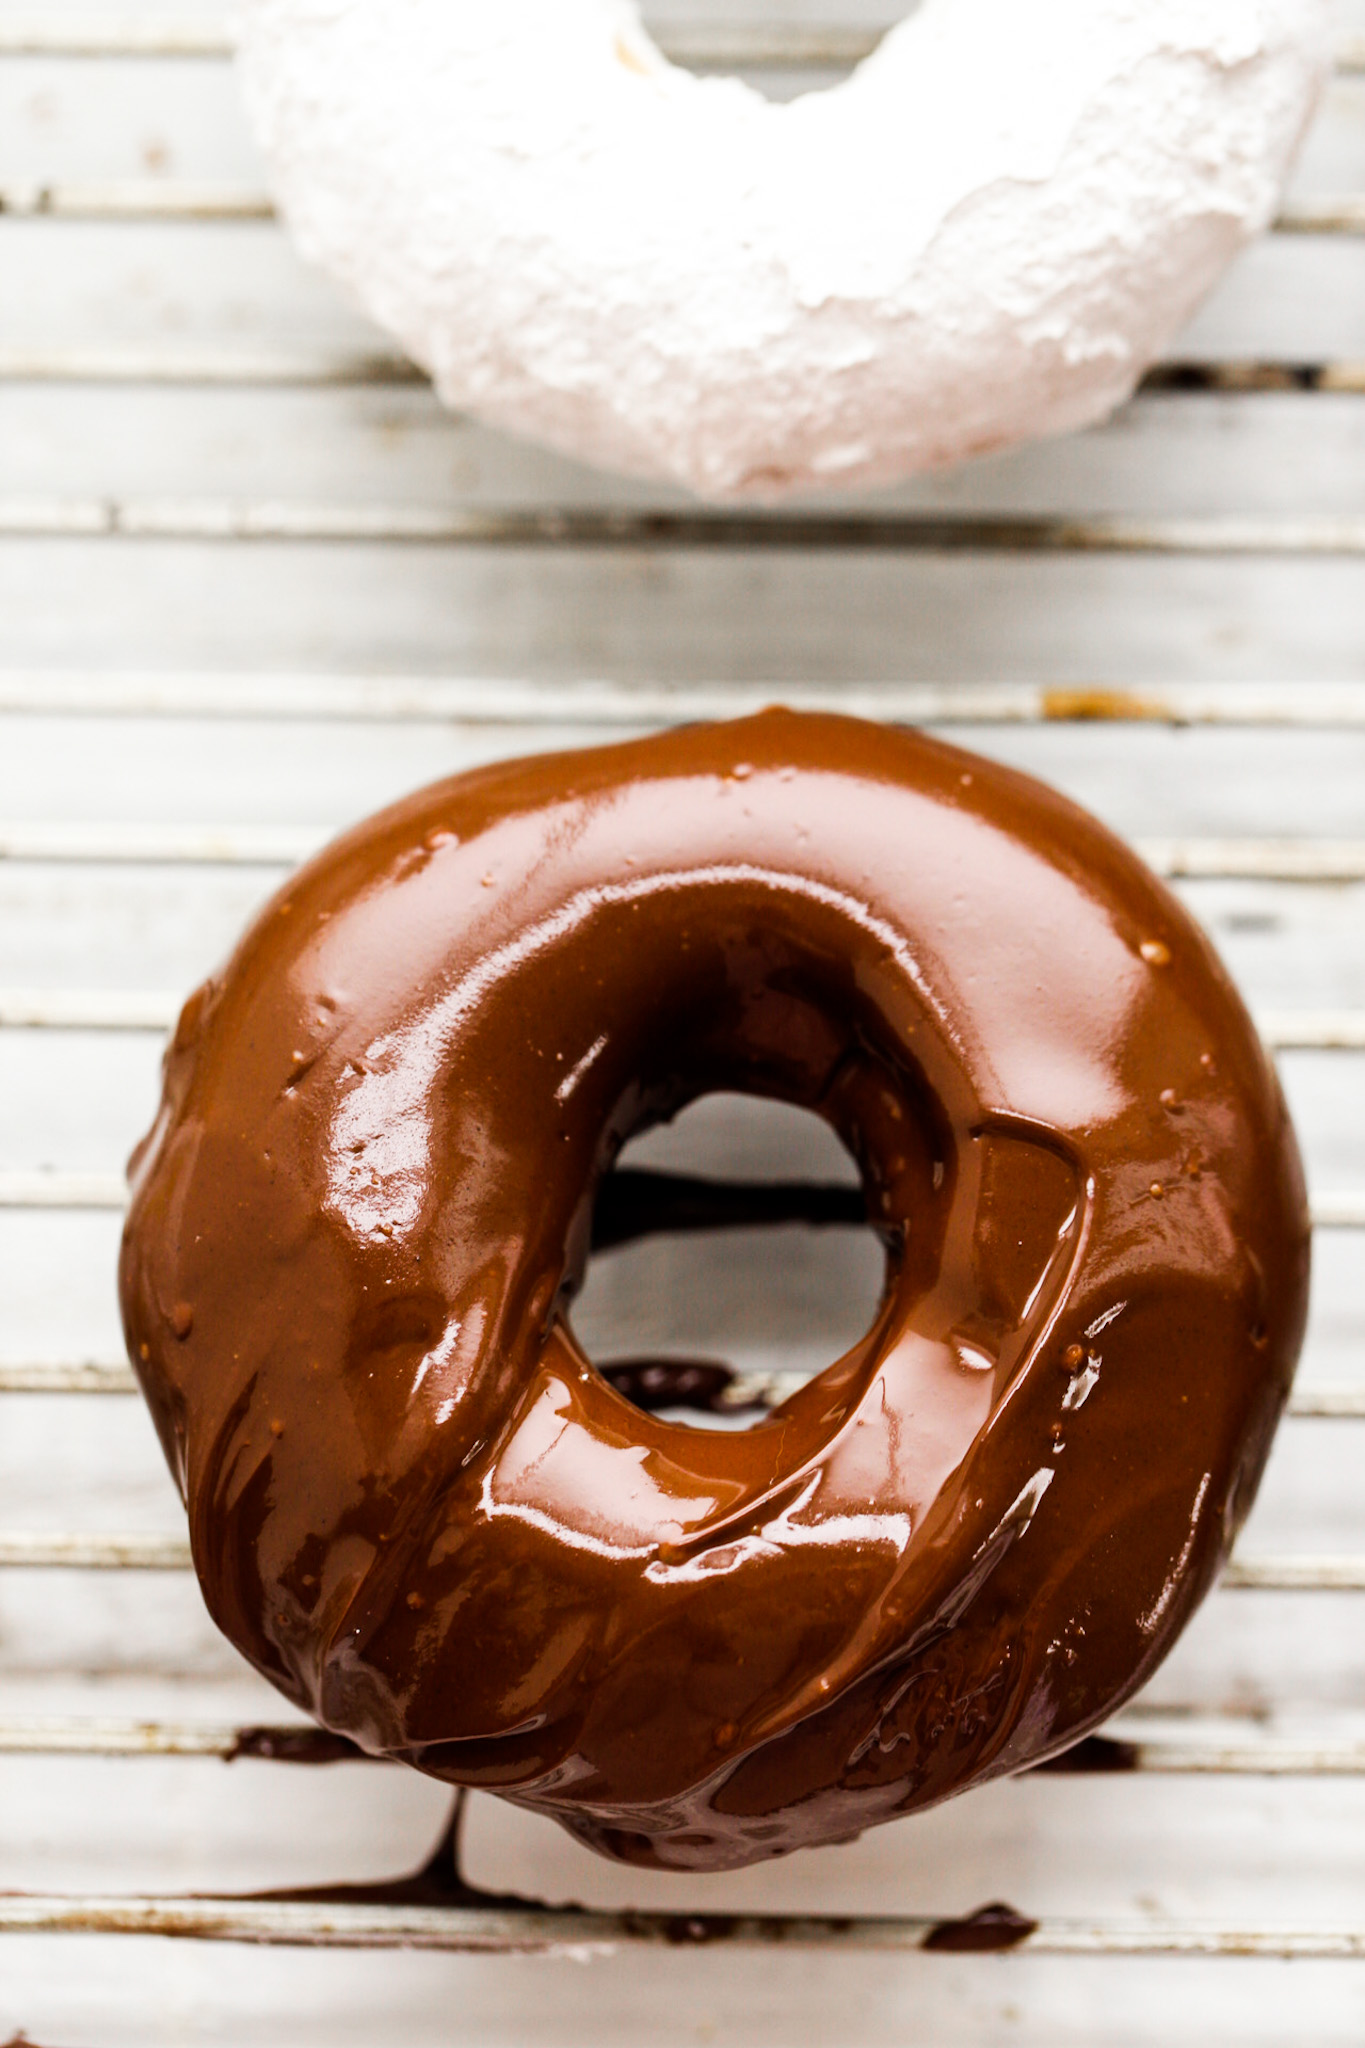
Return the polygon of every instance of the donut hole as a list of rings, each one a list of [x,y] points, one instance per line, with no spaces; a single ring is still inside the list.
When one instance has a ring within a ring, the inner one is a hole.
[[[828,6],[788,5],[775,29],[772,0],[715,10],[709,20],[723,23],[721,34],[698,27],[696,12],[679,6],[677,0],[645,0],[640,9],[644,27],[680,67],[702,78],[738,77],[771,102],[783,103],[840,82],[853,70],[846,53],[854,41],[848,34],[830,33]],[[856,28],[871,39],[918,10],[917,0],[873,0],[859,12]],[[743,63],[745,54],[761,54],[776,45],[783,48],[779,60],[766,63]],[[857,47],[862,55],[863,35],[857,36]],[[726,61],[732,48],[737,61]]]
[[[830,1125],[805,1109],[743,1095],[715,1092],[692,1103],[672,1122],[643,1133],[627,1145],[599,1197],[599,1225],[605,1204],[650,1203],[647,1233],[593,1253],[571,1314],[575,1336],[604,1376],[637,1406],[698,1428],[748,1428],[765,1415],[753,1383],[779,1375],[782,1394],[822,1371],[868,1333],[881,1305],[887,1274],[887,1248],[866,1221],[859,1169]],[[758,1215],[786,1212],[784,1221],[715,1222],[746,1209]],[[670,1204],[681,1227],[669,1227]]]

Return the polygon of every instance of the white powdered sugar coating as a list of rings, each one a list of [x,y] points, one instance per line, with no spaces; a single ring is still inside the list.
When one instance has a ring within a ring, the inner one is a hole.
[[[304,252],[336,274],[427,371],[451,406],[605,467],[682,481],[704,497],[773,499],[817,486],[873,484],[1091,422],[1121,402],[1243,244],[1268,222],[1327,67],[1332,0],[928,0],[845,83],[779,106],[735,79],[698,78],[667,63],[644,32],[633,0],[240,0],[241,61],[255,126],[271,161],[282,208]]]

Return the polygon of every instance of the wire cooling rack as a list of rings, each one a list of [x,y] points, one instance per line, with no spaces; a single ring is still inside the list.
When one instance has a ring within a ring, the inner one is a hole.
[[[0,10],[0,449],[0,597],[10,645],[0,677],[0,1101],[0,1262],[14,1314],[0,1346],[0,1554],[0,1771],[125,1762],[130,1770],[250,1759],[283,1776],[337,1761],[345,1746],[264,1712],[221,1652],[179,1656],[176,1616],[142,1625],[138,1602],[186,1577],[187,1546],[169,1505],[138,1523],[111,1457],[68,1472],[69,1441],[123,1440],[134,1382],[110,1342],[108,1251],[125,1193],[117,1155],[146,1121],[152,1059],[184,993],[255,902],[334,829],[396,788],[471,761],[790,701],[933,725],[1060,780],[1110,816],[1212,927],[1242,980],[1305,1128],[1320,1276],[1315,1328],[1260,1511],[1196,1631],[1205,1645],[1072,1761],[1066,1783],[1188,1782],[1190,1842],[1224,1787],[1285,1787],[1287,1857],[1339,1863],[1330,1899],[1285,1877],[1219,1914],[1182,1894],[1034,1912],[972,1926],[962,1898],[900,1913],[866,1884],[849,1912],[765,1902],[561,1906],[551,1896],[338,1889],[310,1898],[91,1885],[75,1847],[62,1890],[25,1880],[56,1867],[19,1826],[0,1891],[0,2001],[13,1955],[26,2026],[63,1973],[56,1941],[39,1972],[28,1935],[83,1937],[179,1936],[187,1943],[497,1953],[769,1949],[820,1956],[1008,1945],[1018,1958],[1220,1958],[1199,2039],[1224,2010],[1250,2039],[1264,1992],[1228,1989],[1253,1958],[1336,1963],[1365,1958],[1365,1877],[1313,1803],[1330,1780],[1348,1807],[1365,1772],[1360,1246],[1365,1227],[1365,490],[1365,11],[1350,12],[1329,104],[1277,227],[1114,428],[935,486],[779,515],[714,513],[532,455],[437,414],[418,375],[288,258],[234,111],[220,10],[53,5]],[[763,73],[778,90],[830,76],[875,45],[875,24],[698,20],[681,5],[659,34],[680,62]],[[1018,2038],[1099,2039],[1052,1990],[1035,2007],[961,2007],[942,2039],[996,2041],[1008,2010]],[[1365,1993],[1353,1974],[1299,2014],[1298,2039],[1354,2040]],[[1113,2040],[1181,2038],[1149,1984]],[[597,1991],[589,2039],[633,2038],[629,2004]],[[753,1403],[783,1398],[783,1371],[749,1361],[739,1391]],[[108,1965],[130,2018],[159,1964]],[[814,1990],[797,2037],[844,2039]],[[142,1805],[126,1774],[107,1781],[134,1843]],[[347,2040],[345,2012],[319,1994],[320,2038]],[[231,2038],[202,2016],[175,2038]],[[100,1107],[76,1131],[62,1100]],[[70,1279],[91,1246],[107,1264]],[[779,2039],[755,2019],[736,2039]]]

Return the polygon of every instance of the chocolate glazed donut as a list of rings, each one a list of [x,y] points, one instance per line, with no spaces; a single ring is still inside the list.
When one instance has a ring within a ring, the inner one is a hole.
[[[775,710],[749,720],[476,771],[415,795],[337,842],[290,882],[180,1019],[158,1121],[136,1159],[120,1281],[128,1341],[189,1510],[195,1565],[218,1625],[293,1702],[365,1747],[548,1813],[602,1852],[665,1867],[720,1868],[839,1838],[1051,1755],[1089,1731],[1151,1673],[1212,1581],[1251,1502],[1298,1354],[1307,1297],[1308,1223],[1297,1149],[1268,1059],[1211,948],[1171,896],[1097,822],[1029,779],[911,733]],[[853,1153],[887,1258],[884,1300],[863,1341],[747,1432],[705,1432],[631,1406],[587,1361],[570,1323],[598,1186],[628,1136],[722,1087],[797,1103],[827,1119]]]

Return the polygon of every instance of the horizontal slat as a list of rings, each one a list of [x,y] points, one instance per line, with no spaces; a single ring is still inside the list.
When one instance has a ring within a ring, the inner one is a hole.
[[[137,1381],[130,1367],[121,1362],[88,1360],[69,1362],[12,1362],[0,1364],[0,1394],[41,1394],[45,1395],[90,1394],[132,1395],[138,1392]]]
[[[2,487],[9,498],[172,499],[204,494],[226,501],[539,508],[627,503],[648,508],[681,504],[680,493],[580,467],[444,408],[422,383],[378,389],[0,385],[0,443],[7,451]],[[810,511],[1033,515],[1357,516],[1365,507],[1359,482],[1365,465],[1365,409],[1355,396],[1287,388],[1253,397],[1192,388],[1152,391],[1087,433],[1031,445],[946,476],[921,476],[879,496],[840,494],[806,502]],[[1281,658],[1258,675],[1313,676],[1313,667]],[[1101,681],[1106,670],[1097,662],[1079,671],[1086,681]],[[938,681],[914,666],[907,646],[904,674]],[[1362,87],[1362,177],[1365,181],[1365,91]]]
[[[1267,1556],[1244,1559],[1234,1557],[1219,1583],[1228,1590],[1243,1591],[1326,1592],[1365,1592],[1365,1556],[1305,1556]]]
[[[1156,872],[1170,879],[1238,879],[1307,882],[1341,882],[1365,879],[1365,841],[1223,839],[1137,840],[1137,850]]]
[[[271,220],[276,216],[272,199],[265,187],[221,180],[189,180],[159,177],[124,179],[0,182],[0,214],[19,219],[43,218],[79,221],[135,222],[140,221],[228,223],[245,220]],[[1321,194],[1285,202],[1273,225],[1277,232],[1356,236],[1365,233],[1365,200],[1353,195]]]
[[[0,1029],[64,1030],[163,1034],[173,1028],[185,998],[173,991],[126,991],[95,989],[0,989]],[[1271,1050],[1365,1051],[1365,1010],[1335,1009],[1261,1012],[1255,1018],[1264,1042]]]
[[[645,1944],[800,1948],[833,1951],[919,1950],[943,1923],[921,1917],[703,1916],[634,1911],[618,1914],[574,1910],[324,1904],[259,1899],[95,1896],[49,1897],[10,1894],[0,1898],[0,1931],[165,1936],[270,1945],[340,1948],[421,1949],[470,1954],[559,1953],[582,1957]],[[1365,1958],[1365,1929],[1213,1927],[1171,1921],[1045,1920],[1021,1939],[994,1943],[1020,1953],[1062,1956],[1248,1956],[1337,1959]]]
[[[109,1717],[0,1716],[0,1754],[144,1757],[201,1757],[232,1761],[248,1756],[261,1760],[310,1765],[339,1760],[351,1746],[307,1723],[245,1728],[228,1723],[141,1720]],[[1347,1771],[1352,1750],[1327,1747],[1321,1753]],[[367,1760],[360,1751],[350,1751],[355,1760]],[[1365,1772],[1364,1752],[1359,1767]]]
[[[0,57],[69,57],[113,59],[190,58],[228,59],[235,46],[226,24],[226,13],[218,19],[191,9],[104,6],[82,14],[36,9],[28,13],[8,12],[0,18]]]
[[[107,7],[87,15],[11,14],[0,21],[0,56],[114,58],[172,58],[225,60],[233,54],[234,43],[225,20],[215,21],[198,12]],[[729,70],[846,69],[864,60],[881,42],[883,31],[873,28],[787,24],[732,24],[720,22],[693,25],[677,24],[656,30],[655,41],[670,61],[699,68]],[[1365,69],[1365,50],[1352,38],[1338,46],[1338,68],[1348,74]]]
[[[1286,1412],[1294,1420],[1365,1420],[1365,1386],[1345,1385],[1294,1388]],[[728,1393],[725,1405],[737,1408],[762,1406],[774,1407],[806,1383],[805,1375],[776,1372],[767,1374],[737,1375]],[[124,1369],[118,1379],[112,1376],[120,1370],[110,1366],[109,1391],[137,1392],[136,1379],[130,1370]],[[7,1391],[6,1369],[0,1365],[0,1392]],[[40,1367],[19,1367],[18,1372],[41,1373],[44,1369]],[[45,1369],[60,1375],[71,1369],[59,1365]]]
[[[1365,729],[1365,684],[1338,682],[1171,684],[1131,687],[1065,687],[1023,683],[899,684],[682,684],[673,687],[601,680],[564,683],[477,677],[271,674],[39,672],[0,673],[0,714],[399,723],[665,725],[745,715],[780,699],[792,706],[920,725],[1003,725],[1119,723],[1246,728]]]
[[[0,1363],[0,1394],[84,1395],[89,1394],[135,1395],[138,1391],[137,1379],[129,1366],[112,1360],[102,1361]],[[1295,1420],[1365,1420],[1365,1387],[1328,1385],[1298,1388],[1292,1393],[1287,1414]],[[802,1374],[773,1373],[736,1376],[728,1405],[738,1408],[762,1406],[775,1407],[806,1381]]]
[[[616,507],[508,508],[174,499],[65,498],[0,498],[0,536],[14,538],[341,543],[466,547],[887,550],[900,553],[1083,554],[1333,557],[1365,557],[1365,517],[1348,515],[1268,517],[1115,517],[897,513],[758,513]]]
[[[339,1761],[374,1761],[335,1736],[301,1723],[245,1728],[229,1723],[48,1716],[0,1716],[0,1754],[203,1758],[236,1761],[244,1758],[308,1766]],[[1223,1723],[1202,1734],[1196,1722],[1184,1725],[1178,1736],[1130,1738],[1121,1719],[1110,1724],[1099,1743],[1083,1744],[1067,1758],[1067,1774],[1141,1773],[1167,1775],[1300,1776],[1365,1776],[1365,1741],[1294,1740],[1260,1734],[1230,1738]]]
[[[40,990],[0,990],[0,1029],[32,1029],[164,1033],[173,1027],[184,998],[171,992],[130,992],[62,989]]]
[[[1287,201],[1276,219],[1275,226],[1279,232],[1336,235],[1365,235],[1365,198],[1355,195],[1324,195]]]
[[[359,350],[295,347],[265,350],[219,349],[194,344],[140,349],[93,344],[62,348],[0,344],[0,382],[262,386],[378,386],[424,384],[426,374],[401,353],[380,348]],[[1161,363],[1142,380],[1141,393],[1365,393],[1365,362],[1175,361]]]
[[[156,1534],[55,1534],[20,1532],[0,1533],[0,1568],[23,1569],[66,1569],[84,1571],[130,1570],[155,1572],[188,1570],[192,1564],[189,1545],[183,1538]]]
[[[245,356],[393,352],[348,301],[300,259],[274,222],[243,220],[214,230],[196,221],[88,222],[38,218],[4,227],[7,291],[0,329],[6,349],[23,354],[96,350]],[[1271,234],[1258,239],[1239,259],[1171,350],[1181,362],[1308,364],[1359,362],[1365,350],[1365,278],[1353,238]]]
[[[0,861],[143,865],[178,864],[235,867],[291,867],[317,851],[327,838],[325,831],[307,828],[104,824],[50,823],[0,820]],[[1135,848],[1157,873],[1172,879],[1235,879],[1333,883],[1365,880],[1365,839],[1137,839]]]
[[[1314,1227],[1318,1230],[1365,1230],[1365,1193],[1328,1190],[1314,1196],[1311,1206]]]
[[[1341,1010],[1326,1011],[1262,1011],[1257,1013],[1256,1021],[1264,1042],[1271,1050],[1365,1050],[1365,1011]]]
[[[139,1385],[131,1368],[119,1361],[83,1361],[19,1362],[0,1363],[0,1394],[84,1395],[89,1394],[135,1395]],[[1295,1420],[1365,1420],[1365,1386],[1327,1385],[1294,1389],[1287,1412]],[[762,1406],[775,1407],[805,1383],[805,1375],[778,1373],[736,1376],[727,1405],[739,1408]]]
[[[90,221],[190,221],[221,222],[273,219],[275,206],[262,187],[215,181],[167,180],[148,178],[87,181],[0,183],[0,215],[21,219],[38,217]]]
[[[115,1173],[83,1172],[61,1172],[41,1170],[33,1172],[0,1171],[0,1210],[123,1210],[127,1201],[127,1188],[122,1176]]]
[[[0,1568],[19,1569],[102,1571],[106,1570],[175,1571],[188,1569],[191,1564],[189,1545],[183,1539],[157,1534],[136,1534],[0,1532]],[[1221,1586],[1233,1591],[1365,1592],[1365,1556],[1303,1555],[1234,1559],[1223,1574]]]
[[[1199,1739],[1186,1735],[1183,1739],[1138,1741],[1125,1746],[1123,1767],[1144,1773],[1166,1775],[1290,1776],[1356,1776],[1365,1774],[1365,1743],[1308,1743],[1261,1737],[1236,1742],[1221,1738]],[[1110,1740],[1124,1741],[1121,1721],[1109,1729]]]
[[[1205,393],[1216,392],[1237,394],[1286,392],[1359,394],[1365,391],[1365,362],[1296,363],[1263,361],[1228,362],[1168,360],[1149,371],[1139,388],[1139,393]],[[4,356],[0,354],[0,375],[3,375]]]
[[[1319,1386],[1296,1388],[1291,1396],[1288,1411],[1289,1415],[1297,1419],[1332,1420],[1365,1420],[1365,1386]]]
[[[260,867],[292,867],[318,849],[327,835],[314,829],[235,827],[205,830],[174,826],[83,826],[25,821],[0,825],[0,859],[72,863],[160,864],[164,863]]]
[[[391,351],[295,347],[265,350],[236,347],[221,349],[192,344],[165,349],[119,348],[96,344],[67,348],[0,346],[0,381],[13,382],[205,385],[402,385],[425,382],[424,374],[404,357]],[[1341,365],[1341,375],[1365,381],[1365,366]],[[1355,389],[1354,382],[1333,388]]]

